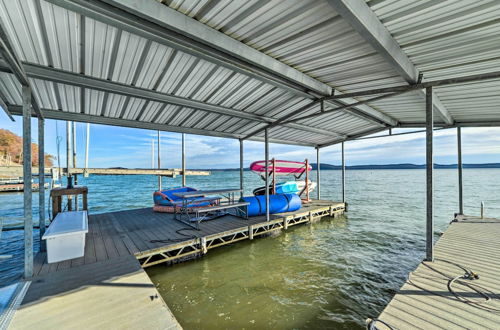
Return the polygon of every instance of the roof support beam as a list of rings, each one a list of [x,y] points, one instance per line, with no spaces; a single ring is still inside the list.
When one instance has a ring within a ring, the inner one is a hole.
[[[43,115],[35,99],[29,82],[20,60],[16,55],[14,50],[6,33],[4,27],[0,23],[0,53],[6,62],[11,71],[23,87],[29,87],[31,95],[31,104],[38,116],[38,117],[43,119]]]
[[[163,103],[174,104],[181,106],[205,111],[249,120],[264,123],[273,123],[277,119],[269,117],[224,107],[219,105],[206,103],[182,97],[119,83],[75,73],[28,63],[22,63],[29,77],[85,88],[104,91],[126,96],[139,98]],[[295,123],[290,123],[287,127],[308,132],[325,135],[325,136],[344,137],[346,136],[332,131]],[[6,69],[2,67],[2,61],[0,61],[0,69]]]
[[[7,102],[4,101],[3,96],[0,90],[0,106],[4,111],[9,118],[14,122],[15,120],[12,115],[9,111],[8,107]]]
[[[314,100],[331,94],[333,88],[285,64],[195,20],[164,5],[154,1],[110,0],[101,1],[89,0],[46,0],[51,3],[145,38],[216,64],[288,91],[298,96]],[[353,115],[374,122],[382,121],[387,125],[397,126],[396,120],[364,104],[349,113]],[[358,102],[354,99],[345,99],[341,104]],[[329,105],[336,107],[338,104],[328,101]]]
[[[173,132],[185,133],[199,135],[239,139],[243,137],[240,135],[206,130],[187,127],[183,127],[160,124],[143,122],[135,120],[129,120],[125,119],[104,117],[100,116],[77,113],[56,110],[46,109],[42,109],[48,119],[71,121],[107,125],[125,127]],[[280,144],[298,145],[312,147],[316,145],[292,140],[270,139],[270,142]],[[9,106],[9,111],[14,115],[22,115],[22,106],[16,105]],[[260,142],[264,141],[263,137],[253,137],[251,140]]]
[[[368,6],[364,0],[328,0],[328,2],[371,46],[410,84],[414,84],[418,82],[419,71],[414,65],[401,48],[397,42],[372,10]],[[445,107],[434,94],[434,107],[447,124],[453,124],[453,119]],[[425,92],[420,90],[419,94],[425,99]]]

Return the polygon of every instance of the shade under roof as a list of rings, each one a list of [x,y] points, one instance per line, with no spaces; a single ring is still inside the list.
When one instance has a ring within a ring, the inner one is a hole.
[[[415,83],[415,74],[423,73],[424,81],[495,71],[500,67],[500,1],[433,1],[357,0],[219,1],[209,0],[157,1],[110,0],[100,1],[68,0],[0,0],[0,21],[30,80],[35,98],[46,118],[79,121],[235,138],[263,139],[263,128],[301,109],[303,115],[320,112],[320,103],[311,103],[316,99],[327,95]],[[408,93],[284,125],[269,128],[270,141],[300,145],[323,146],[397,126],[422,126],[425,122],[425,96],[422,90]],[[437,124],[471,126],[500,121],[500,79],[458,85],[436,87],[434,96]],[[21,86],[4,60],[0,60],[0,97],[12,113],[20,114]],[[367,96],[326,102],[326,109],[365,100]],[[392,47],[389,53],[376,37],[380,33]]]

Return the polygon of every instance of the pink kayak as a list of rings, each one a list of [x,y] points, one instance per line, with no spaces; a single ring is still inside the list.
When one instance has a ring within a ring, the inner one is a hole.
[[[304,162],[300,162],[280,160],[275,160],[275,175],[281,175],[300,174],[304,172],[306,167]],[[258,174],[265,173],[266,169],[265,160],[260,160],[262,161],[257,161],[253,162],[250,166],[250,170]],[[268,167],[269,171],[273,171],[273,163],[270,159]],[[311,171],[312,168],[309,164],[308,171]]]

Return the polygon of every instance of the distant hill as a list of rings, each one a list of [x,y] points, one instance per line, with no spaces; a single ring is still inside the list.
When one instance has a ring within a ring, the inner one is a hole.
[[[425,164],[399,163],[401,164],[386,164],[378,165],[374,164],[368,165],[356,165],[346,166],[346,169],[353,170],[373,170],[396,169],[425,169]],[[500,163],[484,163],[482,164],[463,164],[463,168],[500,168]],[[321,170],[341,170],[341,165],[336,165],[321,163]],[[457,164],[435,164],[434,169],[457,169]],[[225,169],[207,169],[214,172],[221,171],[239,171],[239,168],[229,168]],[[311,163],[313,170],[317,169],[317,163]],[[243,171],[249,171],[247,166]],[[208,170],[206,169],[199,169],[202,170]]]
[[[23,139],[19,136],[8,130],[4,129],[0,129],[0,166],[5,165],[5,166],[14,165],[21,165],[22,161]],[[32,165],[38,166],[38,146],[35,142],[31,144],[32,150]],[[45,153],[45,165],[50,168],[53,164],[53,156]]]

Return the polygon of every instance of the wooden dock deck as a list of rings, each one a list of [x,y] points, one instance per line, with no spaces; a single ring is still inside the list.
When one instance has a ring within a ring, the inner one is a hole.
[[[500,219],[459,216],[451,224],[435,245],[435,262],[423,262],[409,275],[408,279],[384,310],[379,317],[382,322],[374,323],[378,329],[386,329],[499,329],[500,325]],[[471,272],[477,274],[480,279],[464,279],[460,277]]]
[[[180,261],[201,256],[216,247],[255,237],[302,223],[318,220],[325,216],[335,217],[344,213],[346,204],[320,200],[316,200],[304,205],[300,211],[273,215],[271,221],[267,222],[265,216],[253,217],[247,220],[231,216],[227,216],[201,223],[199,232],[174,219],[172,214],[154,212],[149,208],[90,215],[84,257],[56,263],[48,264],[45,253],[38,253],[35,258],[34,274],[24,301],[12,320],[11,329],[46,328],[93,328],[108,329],[121,328],[176,329],[180,327],[147,275],[143,268],[162,263]]]

